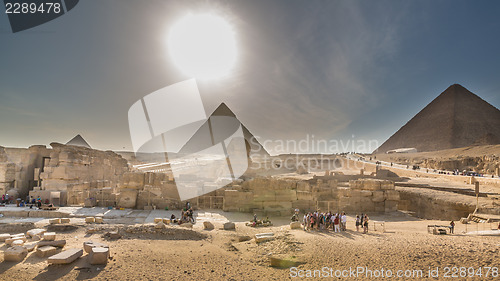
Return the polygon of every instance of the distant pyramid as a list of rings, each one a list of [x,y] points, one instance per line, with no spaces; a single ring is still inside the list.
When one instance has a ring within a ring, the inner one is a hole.
[[[390,150],[401,148],[415,148],[419,151],[432,151],[477,145],[500,144],[500,110],[488,103],[459,84],[454,84],[449,87],[401,128],[376,150],[377,153],[384,153]]]
[[[72,139],[65,144],[67,145],[78,146],[82,147],[91,148],[91,147],[79,133],[77,136],[76,136]]]
[[[226,127],[223,120],[218,120],[217,116],[228,117],[234,117],[239,121],[236,116],[225,103],[221,103],[217,108],[210,116],[208,120],[202,125],[190,139],[181,149],[178,153],[186,154],[191,153],[195,153],[201,149],[199,148],[207,148],[213,145],[212,142],[217,143],[222,141],[230,136],[232,132],[234,132],[232,127],[235,123],[229,122]],[[261,156],[269,154],[248,129],[240,122],[241,124],[247,150],[247,153]],[[211,131],[214,133],[215,139],[211,140]],[[219,123],[215,126],[214,122]],[[217,131],[218,130],[223,130],[223,132]]]

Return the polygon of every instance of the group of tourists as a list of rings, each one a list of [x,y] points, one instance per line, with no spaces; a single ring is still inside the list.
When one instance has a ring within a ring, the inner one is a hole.
[[[7,194],[3,194],[1,199],[1,203],[4,204],[10,204],[11,199],[12,201],[12,197],[11,197]]]
[[[324,213],[317,211],[315,212],[306,213],[303,218],[303,222],[304,230],[307,231],[315,230],[320,231],[327,231],[331,230],[337,232],[346,231],[347,227],[347,217],[345,212],[337,213],[327,212],[329,213]],[[360,227],[363,229],[363,233],[368,233],[368,226],[369,218],[365,213],[360,215],[356,215],[356,228],[359,233]],[[292,217],[292,221],[293,220],[296,216]]]

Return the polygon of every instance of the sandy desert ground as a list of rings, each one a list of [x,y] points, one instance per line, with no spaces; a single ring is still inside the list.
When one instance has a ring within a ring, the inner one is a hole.
[[[89,265],[85,255],[69,265],[48,265],[46,259],[37,257],[32,251],[22,263],[5,262],[0,258],[0,280],[83,280],[87,279],[104,280],[292,280],[296,279],[319,280],[341,274],[347,275],[346,279],[361,279],[390,271],[394,278],[397,274],[408,274],[406,279],[418,280],[428,276],[429,269],[438,270],[438,280],[449,280],[454,272],[453,267],[457,267],[457,278],[467,270],[467,275],[474,269],[474,280],[500,280],[494,268],[500,267],[500,236],[477,236],[463,235],[465,231],[486,230],[496,226],[492,224],[457,224],[454,235],[433,235],[427,233],[427,224],[449,225],[448,221],[420,220],[400,212],[389,215],[371,217],[371,222],[385,222],[385,233],[379,223],[375,232],[371,223],[369,234],[356,233],[353,218],[349,217],[347,231],[339,233],[320,231],[291,230],[286,218],[272,218],[275,226],[263,228],[250,228],[243,222],[251,217],[247,214],[226,213],[217,211],[209,212],[197,212],[198,218],[193,230],[171,225],[166,230],[157,230],[150,224],[128,226],[115,224],[89,225],[76,221],[76,230],[58,233],[58,239],[67,239],[66,248],[81,248],[84,241],[100,241],[110,244],[111,258],[106,266]],[[295,268],[283,269],[270,267],[269,257],[285,258],[302,263]],[[239,242],[240,237],[268,232],[274,232],[276,239],[258,244],[253,240]],[[102,237],[107,230],[119,229],[123,238],[108,241]],[[222,223],[227,220],[236,221],[236,231],[221,230]],[[215,230],[203,230],[202,220],[213,221]],[[36,226],[43,226],[47,221],[39,221]],[[91,228],[97,229],[95,233],[86,233]],[[0,250],[6,250],[6,244],[1,244]],[[484,277],[490,266],[489,277]],[[483,277],[478,275],[480,267]],[[366,273],[360,273],[362,267]]]

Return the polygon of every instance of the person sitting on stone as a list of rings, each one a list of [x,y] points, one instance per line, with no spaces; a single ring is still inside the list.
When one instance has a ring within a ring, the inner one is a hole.
[[[191,207],[188,211],[188,221],[192,222],[194,224],[195,222],[193,216],[194,212],[192,208]]]

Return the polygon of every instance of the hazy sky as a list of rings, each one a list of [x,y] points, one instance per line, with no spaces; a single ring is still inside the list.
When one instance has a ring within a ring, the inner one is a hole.
[[[138,99],[160,88],[191,78],[181,73],[169,56],[166,44],[169,28],[188,13],[214,13],[226,19],[235,30],[238,49],[237,61],[231,76],[215,81],[197,81],[207,113],[212,112],[220,102],[225,102],[254,135],[271,142],[269,148],[279,140],[300,140],[313,135],[316,140],[354,140],[377,140],[380,144],[451,84],[459,83],[495,106],[500,108],[500,1],[316,1],[184,1],[82,0],[73,10],[51,22],[13,35],[4,12],[0,16],[1,67],[0,74],[0,145],[26,147],[35,144],[64,143],[79,133],[96,149],[132,150],[127,119],[128,108]]]

